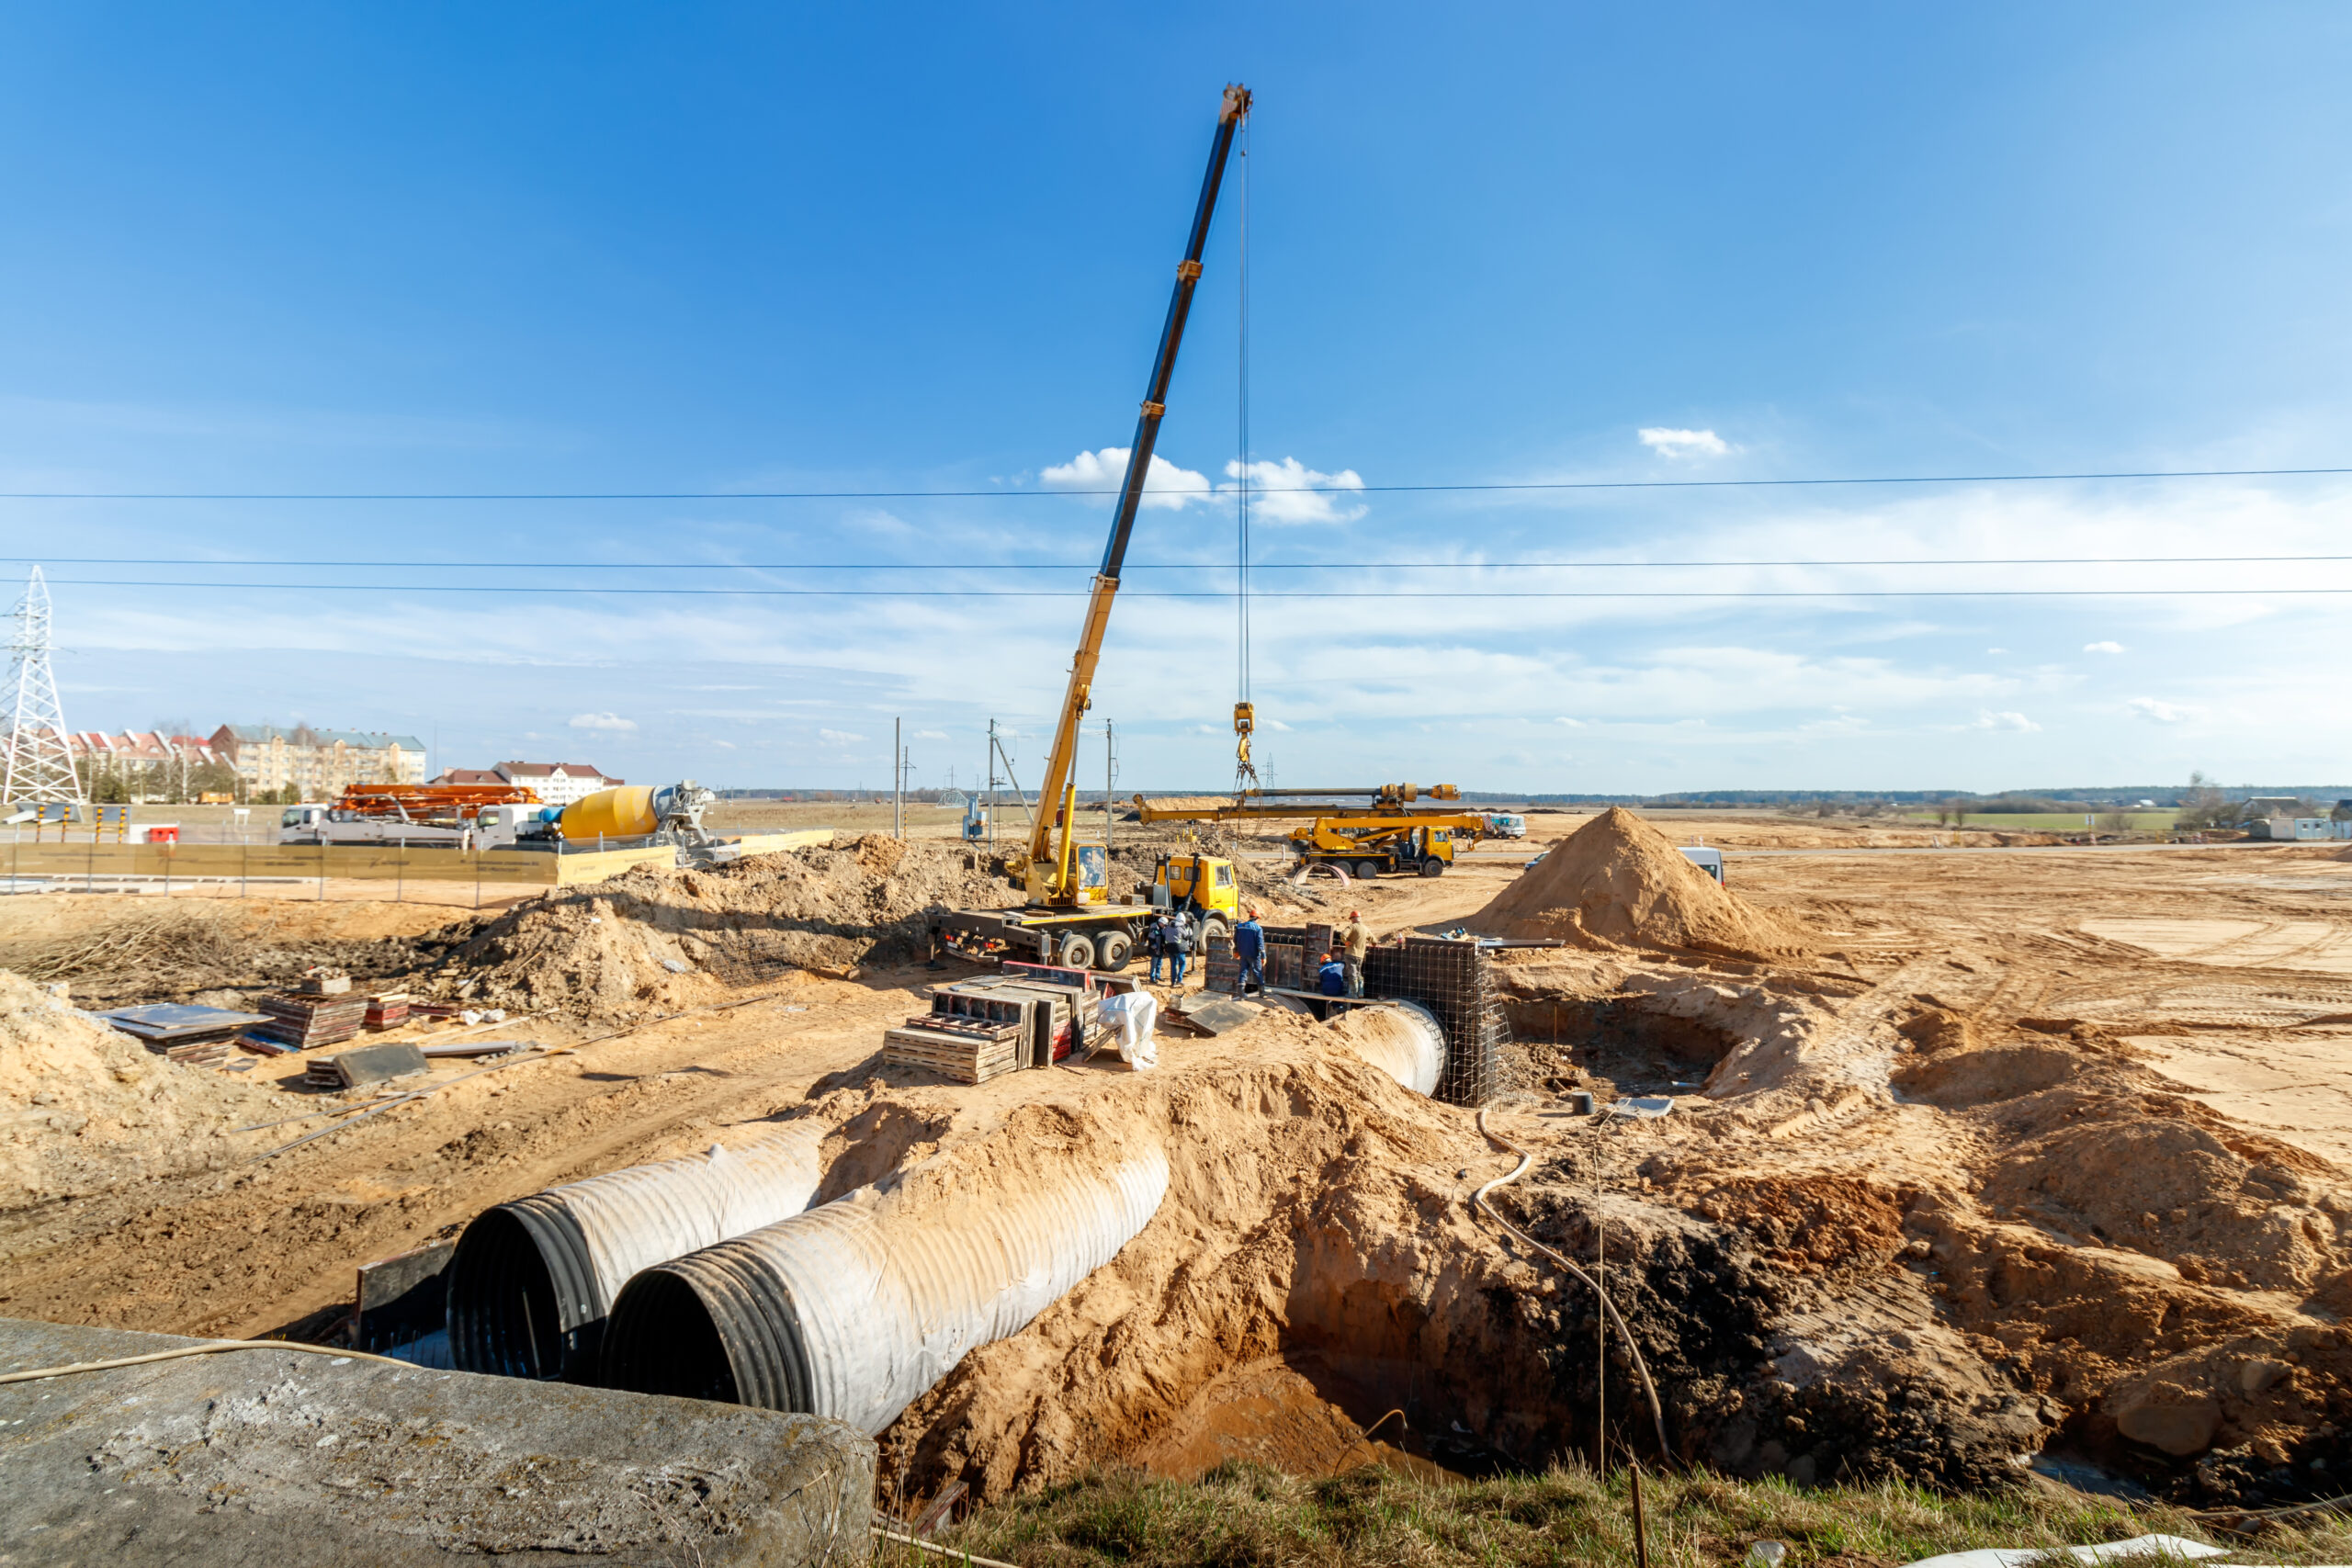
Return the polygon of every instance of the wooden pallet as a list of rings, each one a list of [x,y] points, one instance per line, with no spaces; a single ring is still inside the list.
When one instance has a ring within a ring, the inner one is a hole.
[[[882,1056],[886,1064],[922,1067],[962,1083],[977,1084],[1022,1066],[1021,1042],[1016,1038],[984,1042],[925,1028],[898,1028],[886,1032]]]

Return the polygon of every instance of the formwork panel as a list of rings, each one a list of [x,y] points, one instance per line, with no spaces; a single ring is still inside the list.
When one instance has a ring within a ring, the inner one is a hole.
[[[1480,1105],[1497,1090],[1499,1048],[1509,1035],[1487,952],[1474,942],[1413,936],[1400,944],[1378,944],[1369,949],[1363,968],[1366,997],[1410,1000],[1429,1009],[1446,1032],[1447,1063],[1436,1097],[1453,1104]],[[1272,987],[1313,990],[1309,949],[1313,928],[1268,928],[1267,983]]]

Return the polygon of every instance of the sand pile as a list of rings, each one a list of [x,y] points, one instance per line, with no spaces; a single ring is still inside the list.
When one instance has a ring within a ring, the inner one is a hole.
[[[285,1114],[284,1101],[270,1089],[201,1069],[175,1066],[12,973],[0,969],[0,1211],[119,1187],[126,1182],[223,1164],[232,1150],[225,1130]]]
[[[755,982],[797,967],[840,974],[860,964],[906,962],[926,952],[925,911],[937,905],[999,907],[1020,901],[989,852],[963,846],[867,835],[832,846],[801,848],[703,870],[642,866],[593,886],[560,890],[524,903],[484,923],[454,952],[435,987],[475,1002],[594,1018],[628,1018],[708,1000],[720,987]]]
[[[1577,829],[1466,922],[1470,930],[1487,935],[1520,938],[1560,938],[1582,947],[1630,946],[1692,950],[1751,958],[1801,951],[1809,945],[1803,934],[1778,918],[1756,909],[1692,864],[1664,835],[1624,808],[1613,807]]]

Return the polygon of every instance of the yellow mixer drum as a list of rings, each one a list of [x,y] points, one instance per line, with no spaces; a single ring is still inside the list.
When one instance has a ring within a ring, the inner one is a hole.
[[[637,837],[655,833],[660,822],[654,805],[655,789],[651,786],[624,786],[590,794],[564,809],[560,823],[564,839],[575,844],[586,840]]]

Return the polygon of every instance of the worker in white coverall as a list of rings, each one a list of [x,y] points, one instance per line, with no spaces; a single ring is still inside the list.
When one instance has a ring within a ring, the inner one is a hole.
[[[1120,1056],[1138,1071],[1150,1069],[1156,1063],[1154,1031],[1159,1004],[1148,991],[1138,988],[1130,992],[1103,994],[1098,1004],[1098,1024],[1105,1031],[1116,1030]]]

